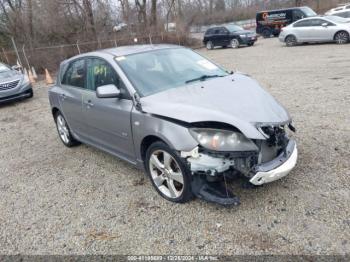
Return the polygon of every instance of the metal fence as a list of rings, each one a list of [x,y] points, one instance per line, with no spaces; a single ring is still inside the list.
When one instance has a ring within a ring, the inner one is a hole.
[[[25,45],[19,46],[13,39],[13,49],[10,50],[0,49],[0,60],[5,63],[10,65],[14,65],[18,63],[24,68],[29,68],[34,67],[38,73],[43,73],[45,69],[55,72],[58,68],[61,61],[81,53],[84,53],[101,49],[111,48],[120,46],[136,44],[151,44],[168,43],[189,46],[195,48],[200,47],[200,41],[193,39],[184,34],[174,33],[163,33],[156,35],[135,35],[119,38],[115,37],[112,39],[99,39],[95,41],[82,42],[78,41],[73,44],[58,44],[40,47],[30,48]]]

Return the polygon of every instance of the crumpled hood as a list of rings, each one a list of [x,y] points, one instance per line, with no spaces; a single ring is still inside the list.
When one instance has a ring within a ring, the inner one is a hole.
[[[193,84],[165,91],[149,96],[141,98],[141,102],[144,113],[145,112],[190,123],[206,121],[211,121],[227,123],[237,128],[249,138],[256,139],[265,139],[263,135],[257,130],[256,126],[263,123],[267,124],[280,123],[284,123],[290,121],[290,117],[287,111],[269,94],[254,80],[247,76],[239,73],[225,77],[212,79],[202,82],[197,82]]]

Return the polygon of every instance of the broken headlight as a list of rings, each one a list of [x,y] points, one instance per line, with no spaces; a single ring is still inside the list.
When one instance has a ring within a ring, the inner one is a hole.
[[[216,151],[257,151],[258,147],[250,140],[246,138],[243,134],[236,132],[225,130],[216,129],[198,128],[190,129],[190,133],[196,140],[200,145],[208,149]]]

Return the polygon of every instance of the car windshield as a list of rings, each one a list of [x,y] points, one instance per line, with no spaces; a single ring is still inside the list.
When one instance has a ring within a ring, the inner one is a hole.
[[[147,52],[116,57],[115,59],[128,78],[133,84],[140,96],[147,96],[170,89],[175,88],[198,81],[203,81],[218,77],[227,76],[229,73],[203,57],[189,49],[183,48],[170,48]]]
[[[7,65],[0,63],[0,73],[2,73],[7,72],[11,70]]]
[[[245,30],[241,27],[233,24],[229,24],[227,25],[224,26],[231,32],[241,31]]]
[[[310,8],[308,7],[304,7],[300,9],[305,13],[305,15],[308,17],[310,17],[318,15]]]
[[[345,18],[337,16],[327,16],[326,18],[331,21],[337,23],[349,23],[350,21],[349,19],[345,19]]]

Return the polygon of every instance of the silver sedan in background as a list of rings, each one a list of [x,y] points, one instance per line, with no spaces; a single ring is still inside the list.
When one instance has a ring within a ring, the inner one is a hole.
[[[0,62],[0,103],[3,103],[21,99],[33,97],[33,93],[32,86],[27,76],[16,70]]]
[[[349,42],[350,37],[350,23],[349,19],[347,19],[335,16],[320,16],[318,17],[306,18],[298,21],[282,29],[281,33],[279,37],[280,41],[286,43],[287,46],[293,46],[299,43],[318,42],[335,42],[339,44],[345,44]]]

